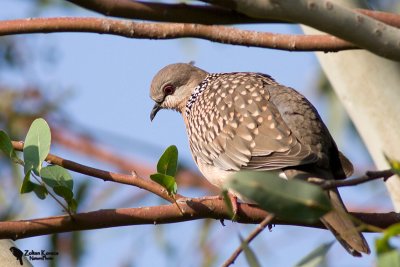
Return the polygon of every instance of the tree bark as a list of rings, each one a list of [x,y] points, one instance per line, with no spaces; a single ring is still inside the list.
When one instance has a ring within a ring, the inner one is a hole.
[[[319,61],[323,69],[339,98],[345,107],[366,145],[378,169],[386,169],[389,165],[384,156],[384,154],[391,158],[400,160],[400,124],[398,119],[400,112],[400,64],[377,56],[367,51],[345,51],[333,54],[316,53]],[[386,185],[396,211],[400,211],[400,180],[398,176],[393,176],[387,180]],[[312,34],[317,34],[316,30],[306,26],[302,26],[305,33]],[[351,0],[342,0],[338,3],[350,6]]]
[[[281,19],[301,23],[330,34],[355,44],[376,54],[393,60],[400,61],[400,46],[399,42],[400,34],[400,29],[393,27],[348,8],[339,1],[323,0],[316,1],[306,0],[267,0],[209,0],[204,2],[210,2],[224,7],[231,8],[250,17],[258,18]]]

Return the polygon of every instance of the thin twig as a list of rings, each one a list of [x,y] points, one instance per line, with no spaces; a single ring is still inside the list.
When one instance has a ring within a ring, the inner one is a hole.
[[[274,215],[272,214],[268,214],[265,218],[250,234],[243,242],[249,243],[259,234],[268,226],[274,217]],[[227,267],[234,263],[237,258],[243,250],[243,246],[239,246],[228,259],[224,262],[222,266],[225,267]]]
[[[144,177],[148,177],[155,171],[154,166],[147,163],[136,160],[133,160],[121,155],[116,151],[103,145],[100,145],[86,130],[84,134],[74,132],[71,128],[75,128],[62,125],[54,125],[53,121],[52,130],[52,140],[58,145],[60,145],[69,150],[89,157],[97,161],[106,163],[116,167],[121,172],[128,172],[135,178]],[[181,165],[175,178],[180,188],[187,187],[201,187],[212,193],[216,194],[220,192],[203,177],[196,172]]]
[[[373,180],[382,179],[385,181],[390,177],[394,175],[393,171],[389,169],[388,170],[376,171],[370,171],[366,172],[366,174],[360,177],[350,179],[346,180],[325,180],[317,178],[312,178],[307,181],[314,183],[315,183],[319,185],[324,189],[330,189],[339,187],[352,186],[368,182]]]
[[[68,213],[71,218],[73,218],[73,216],[69,208],[68,208],[52,193],[50,191],[42,180],[37,177],[36,176],[33,172],[32,175],[32,177],[40,184],[44,187],[49,195],[64,209],[64,211]]]
[[[52,154],[48,154],[45,160],[49,163],[61,166],[69,170],[73,171],[93,177],[102,179],[105,181],[111,181],[123,184],[132,185],[148,191],[155,194],[168,201],[172,203],[174,202],[174,199],[165,191],[163,187],[156,183],[152,181],[130,175],[110,172],[80,164],[73,161],[62,158]],[[22,151],[23,149],[23,142],[12,141],[13,146],[15,150]],[[180,194],[175,194],[177,199],[182,197]]]
[[[172,195],[174,202],[174,203],[179,210],[182,216],[183,214],[184,216],[184,212],[179,205],[176,200],[175,195],[175,194]]]

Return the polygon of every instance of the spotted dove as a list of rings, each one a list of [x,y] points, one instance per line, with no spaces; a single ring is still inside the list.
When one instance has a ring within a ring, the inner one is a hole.
[[[182,114],[186,127],[193,158],[203,175],[214,185],[221,188],[229,175],[240,170],[272,172],[287,179],[301,179],[306,180],[311,177],[323,179],[344,179],[353,173],[353,167],[349,160],[339,151],[327,128],[314,107],[306,98],[295,90],[278,83],[266,74],[246,72],[222,73],[209,73],[190,64],[177,63],[169,65],[160,70],[152,80],[150,94],[155,104],[150,116],[152,121],[159,109],[174,109]],[[361,252],[370,253],[369,247],[362,234],[358,232],[353,223],[346,214],[346,209],[337,190],[326,191],[335,209],[320,219],[348,252],[355,256],[361,256]]]

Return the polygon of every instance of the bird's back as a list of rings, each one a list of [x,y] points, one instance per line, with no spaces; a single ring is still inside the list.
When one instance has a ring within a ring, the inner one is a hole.
[[[323,121],[314,106],[302,95],[295,90],[291,88],[280,85],[267,86],[271,96],[270,101],[276,106],[285,122],[299,141],[303,144],[309,145],[312,151],[318,156],[318,160],[316,166],[329,171],[333,174],[333,178],[338,179],[343,179],[349,176],[353,173],[353,167],[351,163],[342,153],[338,151],[336,144]]]

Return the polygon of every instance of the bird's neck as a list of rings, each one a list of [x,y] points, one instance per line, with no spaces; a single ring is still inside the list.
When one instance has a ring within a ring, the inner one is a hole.
[[[187,117],[190,113],[190,112],[192,105],[196,102],[198,98],[203,92],[206,89],[209,82],[213,75],[207,74],[208,75],[204,76],[203,80],[199,81],[195,86],[192,87],[194,88],[191,92],[190,96],[186,97],[185,106],[184,105],[181,109],[181,112],[184,116],[184,113]]]
[[[184,114],[186,110],[186,106],[188,101],[190,97],[191,96],[186,96],[188,97],[184,97],[182,101],[179,104],[176,109],[176,111],[177,111],[183,115]]]

